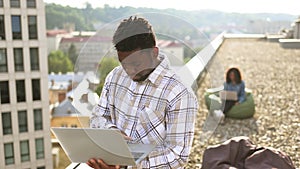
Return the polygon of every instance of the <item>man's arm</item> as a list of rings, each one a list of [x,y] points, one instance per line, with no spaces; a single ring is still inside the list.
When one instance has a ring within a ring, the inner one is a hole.
[[[196,99],[193,94],[189,93],[187,89],[185,89],[176,96],[170,103],[169,109],[166,115],[166,132],[167,132],[164,145],[159,146],[153,151],[149,154],[148,158],[141,162],[141,168],[183,168],[187,162],[190,151],[192,144],[194,134],[194,130],[195,116],[198,110],[198,104]]]

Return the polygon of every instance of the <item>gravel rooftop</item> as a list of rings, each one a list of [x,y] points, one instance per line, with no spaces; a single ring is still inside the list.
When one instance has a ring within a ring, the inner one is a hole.
[[[199,88],[197,92],[200,106],[199,112],[197,116],[196,131],[189,163],[187,168],[198,168],[201,166],[203,153],[207,146],[214,145],[236,136],[248,136],[257,145],[276,148],[288,154],[292,159],[295,166],[300,168],[300,70],[300,49],[284,49],[279,46],[279,43],[273,42],[269,42],[264,39],[226,39],[217,52],[207,70],[201,76],[199,82]],[[204,102],[204,93],[206,89],[219,86],[223,83],[225,70],[233,66],[240,68],[246,87],[251,89],[254,97],[256,108],[256,112],[253,118],[243,120],[225,119],[225,123],[221,125],[210,116]]]

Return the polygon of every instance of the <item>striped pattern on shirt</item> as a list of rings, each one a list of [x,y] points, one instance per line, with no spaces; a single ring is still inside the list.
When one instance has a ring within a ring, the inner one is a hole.
[[[107,76],[100,99],[99,104],[95,107],[90,122],[92,128],[107,128],[116,127],[132,138],[132,142],[157,145],[155,149],[150,153],[148,157],[139,164],[136,168],[183,168],[187,162],[193,140],[194,130],[195,116],[198,110],[198,103],[196,98],[189,88],[185,87],[178,77],[169,67],[167,57],[160,55],[161,62],[144,82],[133,82],[120,65]]]

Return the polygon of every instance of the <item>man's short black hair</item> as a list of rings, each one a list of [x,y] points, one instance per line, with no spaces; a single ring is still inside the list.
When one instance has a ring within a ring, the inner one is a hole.
[[[113,43],[117,51],[125,51],[123,52],[133,51],[137,49],[145,49],[155,47],[156,45],[155,35],[151,25],[149,23],[146,19],[139,17],[135,16],[135,17],[132,16],[127,19],[124,19],[120,24],[114,34],[113,39]]]

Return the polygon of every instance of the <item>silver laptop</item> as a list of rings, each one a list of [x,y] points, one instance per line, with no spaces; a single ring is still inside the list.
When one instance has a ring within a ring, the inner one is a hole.
[[[219,95],[220,93],[220,97],[222,100],[226,100],[237,101],[238,99],[237,92],[233,91],[228,91],[222,90],[224,91],[220,91]]]
[[[85,163],[91,158],[100,158],[109,165],[115,165],[134,166],[143,160],[155,147],[155,145],[145,144],[128,144],[122,135],[120,131],[111,129],[104,129],[82,128],[50,128],[58,140],[63,149],[72,162],[77,163]]]

